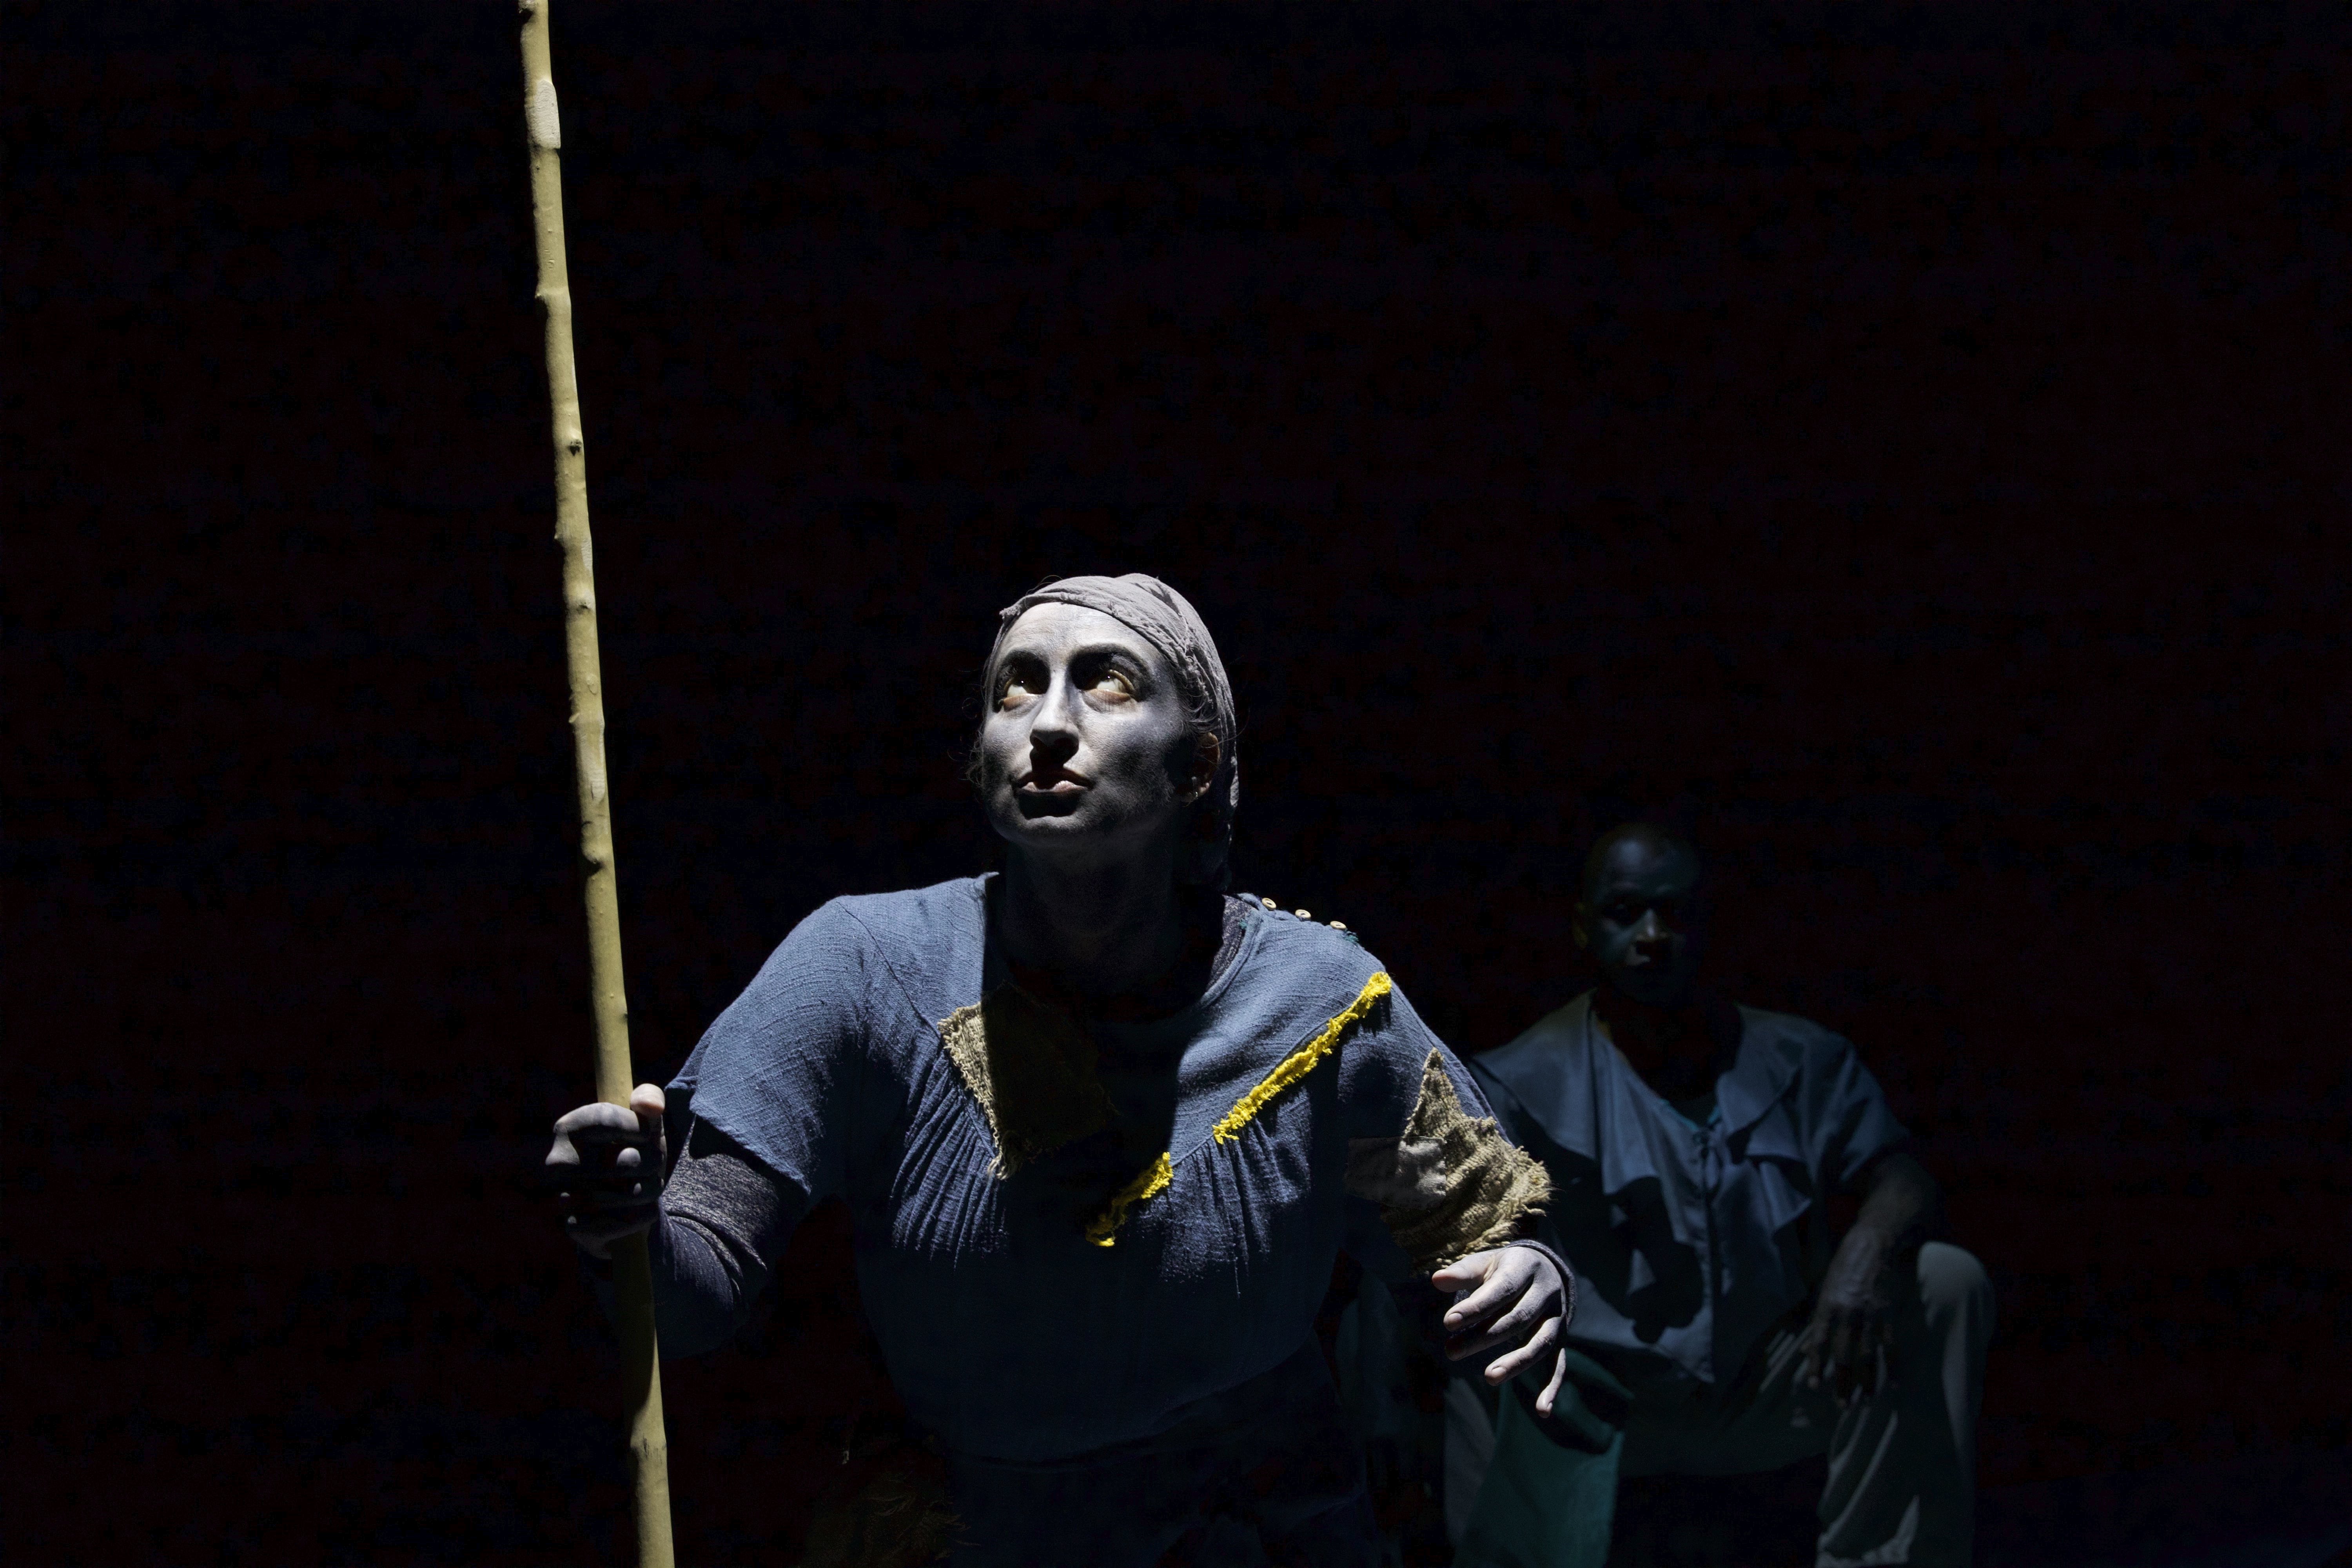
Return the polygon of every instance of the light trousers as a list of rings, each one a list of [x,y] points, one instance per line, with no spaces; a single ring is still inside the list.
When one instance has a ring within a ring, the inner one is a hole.
[[[1772,1331],[1730,1382],[1716,1385],[1677,1376],[1661,1358],[1613,1358],[1609,1362],[1633,1394],[1623,1433],[1604,1453],[1580,1453],[1550,1445],[1530,1419],[1471,1380],[1455,1378],[1447,1393],[1447,1517],[1465,1564],[1526,1564],[1529,1568],[1600,1568],[1609,1528],[1594,1512],[1612,1506],[1616,1476],[1741,1474],[1771,1469],[1826,1452],[1829,1476],[1819,1507],[1818,1568],[1895,1564],[1966,1568],[1973,1550],[1975,1433],[1994,1313],[1990,1284],[1976,1258],[1960,1248],[1932,1241],[1920,1247],[1915,1278],[1897,1300],[1888,1379],[1841,1407],[1828,1385],[1804,1386],[1801,1319]],[[1544,1517],[1566,1509],[1582,1516],[1574,1521]]]

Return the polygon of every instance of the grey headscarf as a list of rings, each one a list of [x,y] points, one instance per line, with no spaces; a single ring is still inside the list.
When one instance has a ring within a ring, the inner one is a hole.
[[[1148,640],[1173,667],[1187,710],[1204,718],[1219,742],[1221,762],[1206,795],[1195,809],[1194,832],[1188,860],[1179,868],[1181,882],[1222,889],[1227,878],[1226,861],[1239,795],[1236,715],[1229,680],[1208,628],[1184,595],[1158,579],[1141,573],[1119,576],[1085,575],[1048,581],[1000,612],[1000,626],[983,673],[984,681],[992,679],[1003,640],[1021,614],[1042,603],[1065,603],[1096,610],[1116,619]],[[989,710],[992,696],[983,690],[982,712]]]

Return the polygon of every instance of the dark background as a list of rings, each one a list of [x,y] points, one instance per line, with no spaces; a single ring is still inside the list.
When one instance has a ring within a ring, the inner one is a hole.
[[[2329,6],[1316,5],[623,8],[562,0],[554,23],[635,1044],[645,1077],[666,1073],[790,925],[825,897],[964,875],[988,854],[957,765],[994,610],[1046,573],[1150,569],[1192,595],[1216,633],[1244,704],[1240,885],[1350,922],[1458,1047],[1496,1046],[1580,988],[1561,907],[1584,799],[1627,779],[1693,791],[1714,826],[1742,996],[1848,1032],[1880,1074],[2001,1293],[1982,1446],[1993,1489],[2338,1449],[2346,1443],[2345,972],[2347,25]],[[591,1079],[540,341],[511,12],[478,5],[12,8],[5,103],[7,1025],[16,1093],[5,1275],[10,1558],[25,1562],[613,1561],[625,1521],[609,1342],[527,1172]],[[870,1394],[836,1225],[817,1227],[760,1346],[668,1373],[678,1524],[688,1559],[789,1561],[843,1410]]]

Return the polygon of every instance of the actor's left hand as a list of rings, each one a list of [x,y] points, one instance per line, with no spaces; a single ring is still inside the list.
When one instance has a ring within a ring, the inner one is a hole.
[[[1472,1254],[1432,1275],[1432,1283],[1443,1292],[1469,1291],[1444,1313],[1448,1357],[1458,1362],[1500,1344],[1514,1347],[1494,1360],[1484,1373],[1488,1384],[1499,1385],[1523,1371],[1549,1365],[1549,1374],[1536,1401],[1538,1412],[1549,1417],[1567,1372],[1563,1336],[1568,1293],[1556,1264],[1543,1252],[1526,1247],[1507,1247]]]

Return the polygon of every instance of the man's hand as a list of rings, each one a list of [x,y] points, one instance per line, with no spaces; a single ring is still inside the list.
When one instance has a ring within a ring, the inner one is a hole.
[[[1912,1249],[1941,1226],[1941,1199],[1938,1185],[1913,1156],[1897,1149],[1874,1162],[1863,1178],[1864,1203],[1854,1224],[1833,1256],[1803,1342],[1805,1386],[1818,1389],[1825,1373],[1841,1405],[1862,1394],[1874,1394],[1891,1384],[1895,1268],[1914,1255]]]
[[[1819,1389],[1826,1373],[1833,1395],[1842,1406],[1861,1394],[1874,1394],[1891,1384],[1891,1350],[1894,1339],[1892,1283],[1887,1267],[1891,1250],[1874,1228],[1859,1226],[1847,1234],[1833,1258],[1802,1342],[1804,1385]]]
[[[577,1108],[554,1122],[552,1144],[543,1165],[550,1184],[557,1186],[567,1233],[583,1250],[598,1258],[607,1258],[613,1242],[650,1229],[658,1215],[658,1199],[667,1166],[663,1090],[651,1083],[636,1086],[626,1108],[600,1102]]]
[[[1443,1291],[1468,1291],[1445,1312],[1446,1354],[1457,1362],[1500,1344],[1514,1347],[1490,1363],[1484,1376],[1489,1384],[1499,1385],[1520,1372],[1549,1364],[1549,1375],[1536,1401],[1538,1412],[1549,1417],[1567,1371],[1563,1319],[1569,1299],[1566,1284],[1550,1258],[1531,1247],[1507,1247],[1472,1254],[1433,1273],[1431,1283]]]

